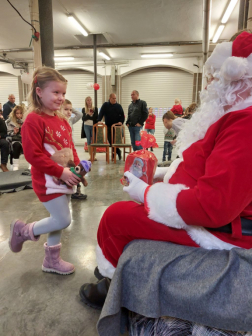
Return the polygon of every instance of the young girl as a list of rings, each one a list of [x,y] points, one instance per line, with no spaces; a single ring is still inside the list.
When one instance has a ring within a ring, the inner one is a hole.
[[[82,118],[83,122],[82,127],[82,138],[87,138],[88,149],[89,153],[90,156],[89,161],[91,161],[91,147],[90,145],[92,140],[93,134],[93,125],[97,123],[98,121],[98,109],[93,106],[92,99],[89,95],[85,100],[85,108],[82,109],[83,116]],[[96,148],[94,154],[95,157],[96,152]],[[94,160],[97,161],[96,157]]]
[[[6,120],[7,132],[8,137],[12,137],[13,158],[13,171],[15,171],[19,169],[19,158],[22,153],[22,145],[21,128],[23,123],[23,119],[24,111],[22,106],[16,105],[10,114],[8,119]]]
[[[23,149],[26,160],[32,165],[32,178],[34,190],[38,197],[50,214],[50,217],[32,223],[26,224],[20,220],[14,221],[11,225],[11,232],[9,241],[10,249],[14,252],[20,252],[22,248],[23,243],[27,240],[37,241],[41,234],[49,233],[47,241],[44,245],[45,251],[45,256],[42,267],[42,270],[46,272],[52,272],[65,275],[73,273],[75,269],[73,265],[60,259],[60,253],[61,245],[60,241],[61,235],[61,230],[69,226],[71,222],[71,217],[69,209],[69,202],[70,194],[74,193],[73,188],[81,180],[66,167],[69,160],[73,160],[76,165],[79,164],[79,159],[72,141],[72,131],[70,126],[63,114],[59,112],[61,106],[65,99],[67,80],[59,73],[55,70],[47,67],[40,67],[34,72],[32,85],[29,97],[29,112],[22,128]]]
[[[72,129],[72,133],[73,131],[73,125],[79,121],[82,117],[82,113],[72,108],[72,102],[67,99],[65,99],[62,108],[63,113],[67,119]],[[73,199],[85,200],[87,197],[87,195],[82,194],[81,191],[81,187],[80,182],[77,186],[77,190],[76,193],[72,194],[71,197]],[[74,141],[72,137],[73,143]],[[74,114],[74,116],[71,115]]]
[[[151,134],[154,135],[155,131],[155,125],[156,117],[153,113],[153,109],[151,106],[148,110],[148,117],[145,122],[145,130],[146,132]],[[153,151],[153,149],[151,146],[151,151]]]

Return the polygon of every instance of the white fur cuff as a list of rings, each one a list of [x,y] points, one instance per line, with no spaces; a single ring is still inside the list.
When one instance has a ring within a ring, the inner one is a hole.
[[[96,248],[96,257],[99,273],[100,271],[100,274],[111,279],[112,279],[115,271],[115,267],[106,259],[99,245],[97,245]]]
[[[174,184],[176,185],[161,183],[157,183],[149,188],[149,190],[146,196],[147,206],[149,210],[149,218],[153,220],[171,227],[179,229],[186,229],[187,225],[180,216],[177,211],[176,204],[177,197],[179,193],[183,190],[188,189],[185,185],[179,184]]]

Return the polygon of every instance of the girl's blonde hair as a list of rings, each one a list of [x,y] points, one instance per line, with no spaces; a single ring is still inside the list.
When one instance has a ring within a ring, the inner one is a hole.
[[[94,110],[95,109],[93,105],[93,102],[92,97],[88,96],[85,98],[85,111],[87,114],[88,108],[87,103],[87,99],[90,98],[92,102],[92,107],[90,108]]]
[[[13,109],[9,115],[9,119],[13,122],[18,126],[20,125],[17,122],[16,113],[18,110],[21,111],[22,115],[22,120],[24,116],[24,112],[25,112],[22,106],[20,105],[16,105]]]
[[[67,81],[59,72],[52,68],[44,66],[40,67],[39,67],[34,71],[33,76],[33,78],[30,91],[27,98],[28,102],[28,113],[32,112],[33,111],[39,114],[43,111],[43,105],[41,100],[39,96],[37,95],[36,90],[37,87],[43,89],[47,86],[49,82],[60,82],[67,83]],[[62,112],[58,111],[55,111],[55,115],[56,114],[62,119],[66,119]]]

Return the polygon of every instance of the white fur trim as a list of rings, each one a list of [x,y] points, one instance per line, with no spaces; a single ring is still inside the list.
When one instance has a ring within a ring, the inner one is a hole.
[[[99,273],[100,271],[100,274],[111,279],[112,279],[116,268],[106,259],[99,245],[97,245],[96,248],[96,257]]]
[[[230,57],[225,60],[220,70],[220,75],[228,81],[232,82],[233,81],[237,81],[243,77],[248,71],[249,68],[247,59],[239,57]]]
[[[221,240],[202,227],[194,226],[190,226],[188,225],[186,229],[187,232],[192,239],[194,241],[200,246],[203,248],[208,249],[218,249],[223,250],[221,249],[229,250],[237,246],[227,243]]]
[[[183,160],[183,158],[177,158],[179,159],[175,159],[169,167],[168,166],[167,172],[164,177],[163,181],[164,183],[168,183],[170,179],[176,171],[179,165]]]
[[[232,56],[232,42],[224,42],[222,43],[217,45],[214,50],[210,57],[207,60],[205,64],[205,73],[207,74],[211,74],[213,75],[215,71],[220,69],[222,65],[225,61],[227,58]]]
[[[187,189],[187,187],[181,184],[174,184],[176,185],[161,183],[159,183],[152,186],[149,190],[147,196],[147,203],[150,211],[148,217],[153,220],[160,223],[173,228],[180,229],[184,229],[192,239],[194,241],[200,246],[206,249],[224,249],[229,250],[235,246],[231,244],[224,242],[218,238],[202,227],[187,225],[183,220],[179,214],[176,207],[176,202],[178,194],[183,190]]]
[[[153,220],[166,225],[174,228],[181,229],[181,228],[185,229],[187,225],[180,216],[177,211],[176,204],[177,195],[183,190],[188,189],[185,185],[179,184],[174,184],[176,185],[162,183],[158,183],[151,186],[147,194],[147,201],[148,207],[150,211],[148,217]]]

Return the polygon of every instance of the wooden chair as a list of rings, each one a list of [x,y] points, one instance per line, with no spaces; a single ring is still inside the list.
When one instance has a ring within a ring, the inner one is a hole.
[[[94,158],[94,148],[101,147],[105,147],[106,149],[106,162],[109,163],[109,146],[110,146],[107,140],[107,126],[104,124],[100,124],[96,123],[98,124],[93,125],[93,135],[91,147],[91,161],[93,164]]]
[[[124,125],[122,125],[120,126],[115,124],[111,126],[111,133],[112,151],[112,155],[111,159],[113,162],[113,159],[115,164],[116,162],[116,149],[119,148],[123,148],[123,159],[125,162],[125,153],[131,153],[131,144],[126,144],[125,141],[125,129]],[[124,149],[129,148],[129,152],[124,151],[126,150]],[[114,155],[114,160],[113,157],[113,153]]]

